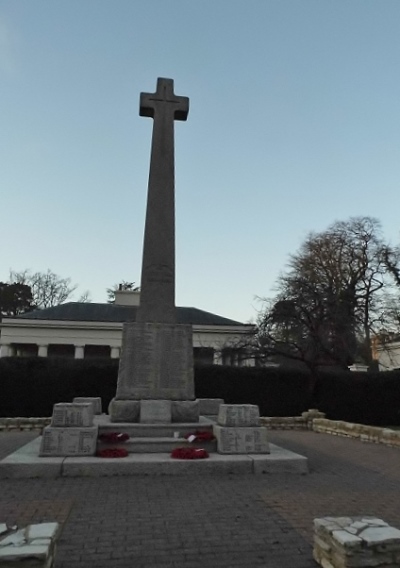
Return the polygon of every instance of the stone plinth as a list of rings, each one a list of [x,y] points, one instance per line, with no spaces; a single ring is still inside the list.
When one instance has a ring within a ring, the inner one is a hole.
[[[258,406],[249,404],[237,405],[221,404],[219,407],[218,419],[217,421],[218,425],[228,427],[252,427],[259,426],[260,422],[259,410]]]
[[[25,528],[14,531],[5,531],[0,537],[0,567],[9,568],[52,568],[55,551],[55,543],[57,535],[59,531],[59,523],[51,522],[53,523],[32,524]]]
[[[140,422],[146,424],[164,424],[172,422],[171,409],[171,400],[142,400],[140,403]]]
[[[101,397],[76,397],[73,399],[73,403],[91,403],[93,406],[95,415],[101,415],[102,413],[102,402]]]
[[[141,400],[145,399],[158,400],[194,400],[193,358],[192,327],[188,325],[148,323],[127,323],[123,329],[122,350],[119,368],[116,400]]]
[[[88,456],[95,455],[98,430],[98,426],[86,427],[73,427],[63,428],[47,426],[43,432],[40,449],[39,456],[46,457],[50,456],[54,457],[59,456]]]
[[[112,399],[109,406],[109,414],[112,422],[128,423],[132,423],[139,422],[140,412],[140,401],[118,400]]]
[[[392,527],[380,519],[372,517],[327,517],[314,519],[314,544],[313,555],[315,560],[324,568],[357,568],[368,567],[393,568],[400,565],[400,530]]]
[[[199,423],[199,402],[196,400],[193,401],[172,401],[171,410],[171,418],[173,423]]]
[[[89,427],[93,425],[94,409],[92,403],[58,403],[53,406],[53,412],[51,426],[56,427]]]
[[[218,452],[222,454],[264,454],[269,453],[269,447],[267,437],[267,429],[264,427],[225,427],[214,424],[213,431],[218,443]]]

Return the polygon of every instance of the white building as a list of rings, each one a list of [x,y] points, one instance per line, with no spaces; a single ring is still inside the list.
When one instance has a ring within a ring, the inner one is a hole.
[[[38,356],[43,357],[60,356],[80,358],[101,357],[119,358],[121,346],[123,322],[135,321],[137,308],[140,300],[140,292],[124,291],[115,291],[115,303],[86,303],[72,302],[45,309],[32,311],[18,316],[3,318],[1,325],[0,348],[0,357],[11,356]],[[187,307],[177,307],[177,315],[178,323],[193,325],[193,345],[195,362],[235,365],[250,365],[254,363],[247,357],[244,348],[238,347],[246,343],[246,336],[253,334],[255,329],[253,325],[245,324],[216,315],[199,309]]]
[[[379,370],[382,371],[400,370],[400,337],[387,343],[384,346],[377,344],[375,348],[376,356],[378,360],[379,364]]]

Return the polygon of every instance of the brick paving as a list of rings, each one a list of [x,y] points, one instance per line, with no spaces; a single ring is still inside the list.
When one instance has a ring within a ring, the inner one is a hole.
[[[246,475],[193,478],[178,477],[65,478],[53,480],[0,480],[0,521],[25,523],[57,520],[63,524],[54,568],[243,568],[312,568],[318,566],[312,559],[312,520],[316,516],[364,514],[375,515],[400,528],[400,450],[314,432],[274,432],[269,433],[271,441],[308,456],[311,472],[307,475],[280,474],[260,476]],[[33,433],[0,433],[0,457],[5,455],[33,438]]]

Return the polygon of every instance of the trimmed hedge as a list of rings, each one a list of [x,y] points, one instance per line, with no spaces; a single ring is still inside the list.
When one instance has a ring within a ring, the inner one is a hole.
[[[373,373],[357,372],[319,373],[317,383],[315,388],[313,406],[326,413],[326,417],[333,420],[339,420],[377,426],[400,425],[400,371],[390,371]]]
[[[309,408],[317,408],[326,414],[329,419],[376,425],[400,425],[400,371],[377,373],[333,372],[319,373],[312,396],[309,391],[310,377],[306,371],[281,368],[267,368],[211,366],[197,366],[195,370],[195,393],[198,398],[223,398],[228,404],[250,403],[259,405],[261,416],[297,416]],[[24,416],[28,417],[51,416],[53,405],[57,402],[67,402],[78,396],[101,396],[103,403],[103,410],[107,410],[109,402],[116,392],[118,360],[106,359],[80,360],[57,358],[4,358],[0,359],[0,417]]]

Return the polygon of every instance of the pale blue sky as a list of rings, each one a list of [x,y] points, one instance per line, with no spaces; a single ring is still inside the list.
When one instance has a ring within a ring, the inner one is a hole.
[[[152,120],[138,116],[139,92],[155,90],[157,76],[174,78],[176,94],[190,97],[189,121],[176,123],[177,305],[193,306],[246,322],[256,316],[254,296],[269,296],[277,277],[309,231],[321,231],[334,221],[360,215],[373,215],[381,220],[386,238],[393,243],[400,242],[400,0],[145,0],[0,0],[0,115],[1,245],[0,280],[7,280],[9,269],[51,270],[78,283],[80,292],[89,289],[94,301],[106,301],[105,288],[124,279],[139,282]]]

